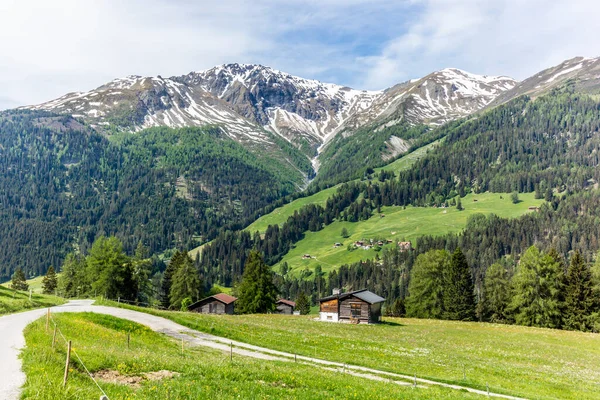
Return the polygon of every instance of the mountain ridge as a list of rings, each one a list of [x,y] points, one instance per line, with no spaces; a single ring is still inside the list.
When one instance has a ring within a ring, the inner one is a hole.
[[[303,78],[262,65],[232,63],[169,78],[132,75],[115,79],[87,92],[74,92],[41,104],[21,107],[29,109],[50,111],[82,119],[98,130],[107,131],[113,128],[135,131],[154,126],[180,127],[219,124],[224,126],[228,136],[241,143],[264,143],[270,141],[265,131],[280,136],[302,151],[310,159],[315,158],[331,139],[341,132],[346,135],[360,127],[388,117],[388,125],[405,118],[411,124],[424,124],[438,125],[458,117],[463,117],[484,107],[500,92],[510,89],[517,83],[511,78],[482,76],[455,69],[446,69],[379,91],[359,90],[340,85]]]

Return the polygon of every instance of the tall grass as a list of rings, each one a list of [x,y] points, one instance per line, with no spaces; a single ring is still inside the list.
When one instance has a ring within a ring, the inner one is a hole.
[[[81,314],[61,314],[53,316],[64,335],[73,342],[73,347],[91,372],[109,369],[131,376],[153,371],[166,370],[181,373],[176,377],[159,381],[143,381],[137,389],[123,384],[99,382],[111,400],[122,399],[312,399],[404,399],[455,399],[476,397],[465,393],[437,388],[419,388],[415,389],[390,382],[375,382],[302,364],[265,361],[235,356],[231,363],[228,354],[205,348],[187,348],[182,355],[180,343],[137,324],[105,315],[85,313]],[[77,360],[72,361],[69,381],[66,388],[62,387],[66,346],[61,342],[54,351],[51,346],[52,335],[45,331],[45,323],[41,320],[29,326],[25,333],[27,346],[23,353],[24,371],[28,377],[22,397],[42,400],[51,399],[99,399],[100,392]],[[131,344],[127,349],[126,338],[131,333]]]

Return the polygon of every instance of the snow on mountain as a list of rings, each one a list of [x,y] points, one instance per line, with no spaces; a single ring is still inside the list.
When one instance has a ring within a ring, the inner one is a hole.
[[[570,79],[578,91],[592,93],[596,93],[600,88],[600,58],[594,58],[576,57],[565,61],[553,67],[544,70],[521,82],[512,89],[505,92],[498,96],[489,106],[490,107],[504,103],[514,98],[524,95],[528,95],[532,97],[536,97],[564,84]]]
[[[352,114],[367,109],[383,92],[358,90],[342,86],[298,77],[260,65],[231,64],[220,66],[204,71],[189,74],[183,79],[186,84],[200,87],[204,90],[227,102],[240,114],[255,121],[266,129],[278,134],[293,142],[298,142],[299,138],[306,140],[310,145],[319,144],[328,137],[336,133],[341,124]]]
[[[412,124],[419,124],[440,125],[449,121],[465,116],[482,109],[502,93],[513,88],[517,83],[514,79],[505,77],[478,75],[457,69],[449,68],[428,75],[423,78],[404,82],[386,90],[380,97],[375,100],[370,108],[353,116],[346,124],[346,129],[355,129],[363,125],[377,121],[386,121],[385,126],[396,124],[404,120]]]
[[[153,126],[181,127],[220,124],[229,136],[241,142],[263,143],[272,141],[267,131],[285,138],[310,157],[314,157],[319,149],[341,130],[346,135],[361,126],[379,121],[389,125],[405,120],[412,124],[426,124],[437,125],[467,115],[484,107],[500,94],[513,88],[517,82],[509,78],[481,76],[456,69],[447,69],[430,74],[423,78],[406,82],[382,91],[365,91],[298,77],[260,65],[226,64],[206,70],[169,78],[132,76],[116,79],[88,92],[71,93],[55,100],[27,108],[48,110],[77,117],[99,129],[115,127],[134,131]]]

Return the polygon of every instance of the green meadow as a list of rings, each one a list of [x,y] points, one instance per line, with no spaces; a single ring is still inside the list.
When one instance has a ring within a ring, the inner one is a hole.
[[[0,315],[3,314],[18,312],[30,309],[48,307],[64,303],[64,300],[58,297],[48,295],[44,295],[34,292],[29,301],[29,292],[15,291],[0,285]]]
[[[429,144],[419,148],[410,153],[407,154],[384,166],[374,170],[377,172],[382,170],[391,171],[397,174],[398,172],[409,169],[412,165],[422,158],[431,150],[441,143],[443,139],[439,139]]]
[[[111,400],[147,399],[152,400],[179,399],[383,399],[456,399],[481,397],[454,390],[431,387],[415,389],[388,381],[373,381],[300,363],[258,360],[235,355],[231,361],[228,353],[203,347],[186,347],[182,354],[180,342],[152,331],[138,324],[105,315],[85,313],[81,314],[55,314],[54,319],[64,336],[73,343],[73,348],[92,374],[110,374],[119,378],[112,382],[99,379],[99,384]],[[77,400],[98,399],[101,394],[76,357],[72,357],[68,385],[62,388],[66,351],[65,342],[60,338],[54,350],[51,345],[53,332],[45,332],[45,320],[38,320],[25,330],[26,346],[22,357],[27,378],[22,398],[41,400],[68,399]],[[160,371],[164,379],[152,380],[146,374]],[[128,333],[131,338],[129,348],[126,343]]]
[[[544,199],[535,199],[533,193],[519,194],[520,202],[513,204],[508,193],[484,193],[480,194],[470,194],[461,199],[464,210],[460,211],[453,207],[445,208],[423,207],[382,207],[382,215],[376,214],[368,220],[356,222],[336,221],[317,232],[306,232],[304,239],[296,243],[295,247],[286,254],[281,262],[287,262],[292,272],[296,273],[307,268],[312,271],[319,264],[325,272],[344,264],[375,258],[377,252],[375,248],[365,251],[361,247],[351,251],[347,249],[348,245],[361,240],[390,240],[394,242],[383,247],[396,245],[398,241],[414,241],[417,237],[425,235],[440,235],[459,232],[465,227],[469,217],[475,214],[495,214],[501,217],[514,218],[529,212],[528,207],[542,205]],[[345,227],[350,237],[344,239],[340,234]],[[310,259],[305,259],[303,255],[311,255]],[[341,247],[335,247],[335,243],[341,243]]]
[[[415,319],[385,318],[385,323],[376,325],[358,325],[327,323],[314,320],[314,316],[253,315],[217,316],[143,309],[136,309],[165,317],[190,328],[239,341],[287,352],[368,367],[482,389],[489,386],[490,391],[535,399],[597,399],[600,386],[600,335],[588,333],[486,323]]]

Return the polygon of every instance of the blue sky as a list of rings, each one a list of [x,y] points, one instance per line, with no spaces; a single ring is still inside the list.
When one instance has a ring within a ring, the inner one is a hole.
[[[356,0],[218,0],[55,0],[1,0],[0,5],[0,109],[50,100],[68,92],[92,89],[114,78],[131,74],[173,76],[230,62],[259,63],[300,76],[366,89],[380,89],[448,67],[458,67],[477,74],[506,75],[522,80],[538,71],[578,55],[591,57],[600,56],[600,45],[596,30],[600,2],[589,0],[408,0],[404,1]]]

